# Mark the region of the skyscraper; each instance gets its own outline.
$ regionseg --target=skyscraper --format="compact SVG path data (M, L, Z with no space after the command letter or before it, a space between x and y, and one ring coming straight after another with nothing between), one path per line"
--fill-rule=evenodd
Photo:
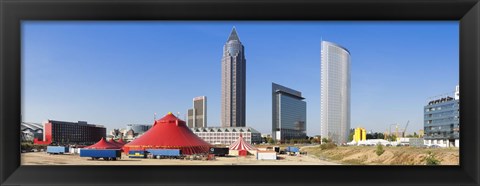
M303 139L306 137L306 103L303 99L301 92L276 84L272 82L272 138L276 140Z
M347 142L350 126L350 52L345 48L332 42L322 41L321 44L321 137L331 139L338 144Z
M207 100L206 96L201 96L193 98L193 108L188 110L187 126L190 128L197 127L207 127Z
M234 26L223 49L222 65L222 89L221 112L221 121L223 127L241 127L245 126L245 108L246 102L245 98L246 88L246 61L244 53L244 47L241 43Z

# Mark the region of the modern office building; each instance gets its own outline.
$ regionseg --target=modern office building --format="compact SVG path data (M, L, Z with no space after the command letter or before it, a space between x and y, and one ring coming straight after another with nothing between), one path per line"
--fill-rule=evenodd
M108 138L119 139L121 138L127 140L132 140L141 136L146 132L152 127L152 125L142 124L128 124L127 123L126 128L116 129L111 130L109 134Z
M43 127L41 123L22 122L21 123L21 141L32 141L36 138L40 140L43 140Z
M221 106L221 125L224 127L244 127L246 120L245 105L246 107L246 61L244 53L244 47L238 36L235 28L233 28L229 37L223 49L222 66L221 64L222 70L221 71L222 75L221 84L222 95Z
M193 98L193 108L188 110L187 113L188 114L187 119L187 125L189 128L196 127L207 127L207 100L206 96L199 96L201 97L197 97Z
M350 53L346 48L334 43L326 41L322 41L321 44L321 134L322 138L328 138L339 144L346 143L348 139L350 124L350 57Z
M101 125L89 124L85 121L72 122L51 120L46 120L48 121L43 122L43 141L36 139L34 141L35 144L89 144L93 144L97 142L102 138L106 138L106 128Z
M443 147L459 147L460 143L459 138L459 128L460 122L459 103L459 87L457 86L454 96L445 96L429 100L428 104L424 108L424 140L426 146L437 145Z
M254 129L250 127L208 127L204 128L200 127L201 128L190 128L194 133L205 141L211 144L218 145L222 144L223 145L229 145L235 142L239 137L241 133L245 141L251 144L259 144L262 142L261 133Z
M272 83L272 138L278 141L293 139L302 139L306 138L306 103L300 92L277 84Z

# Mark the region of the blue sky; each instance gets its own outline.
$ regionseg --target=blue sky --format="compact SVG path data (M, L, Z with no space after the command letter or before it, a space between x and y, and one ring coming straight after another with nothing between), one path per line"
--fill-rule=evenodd
M72 121L85 121L106 126L107 130L124 127L127 123L153 124L153 113L158 113L158 118L169 112L180 113L180 118L184 120L186 111L192 106L192 98L198 96L208 96L208 126L220 126L221 66L222 49L234 25L244 46L247 63L247 124L263 133L271 133L271 83L274 82L302 92L307 104L307 136L320 134L320 43L322 39L336 43L348 48L351 54L351 127L361 126L369 130L384 132L390 124L397 123L403 127L409 119L408 133L423 129L423 108L429 97L452 92L459 81L459 22L260 22L175 22L169 21L119 22L89 22L85 21L67 22L23 21L22 26L22 117L25 122L42 122L48 119Z

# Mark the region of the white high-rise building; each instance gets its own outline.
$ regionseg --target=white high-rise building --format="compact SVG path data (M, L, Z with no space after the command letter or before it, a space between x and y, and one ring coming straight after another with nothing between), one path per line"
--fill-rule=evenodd
M322 41L321 44L321 137L330 139L339 144L348 142L348 137L350 126L350 62L350 53L346 48L334 43L326 41Z

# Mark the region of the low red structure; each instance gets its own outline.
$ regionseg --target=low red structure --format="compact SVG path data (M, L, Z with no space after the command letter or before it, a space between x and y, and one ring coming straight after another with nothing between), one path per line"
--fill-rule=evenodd
M180 149L182 154L191 155L191 154L208 153L211 145L200 138L191 131L186 125L185 121L181 120L176 117L171 113L169 113L161 119L155 121L151 129L146 132L140 137L126 144L123 148L124 152L128 154L129 150L163 149Z
M117 146L120 148L121 148L125 145L124 144L116 141L112 139L111 138L108 142Z
M122 146L126 144L128 142L125 142L121 137L117 142L122 144Z
M90 146L84 147L86 149L119 149L122 148L114 144L108 142L103 138L101 138L101 140L94 144Z

